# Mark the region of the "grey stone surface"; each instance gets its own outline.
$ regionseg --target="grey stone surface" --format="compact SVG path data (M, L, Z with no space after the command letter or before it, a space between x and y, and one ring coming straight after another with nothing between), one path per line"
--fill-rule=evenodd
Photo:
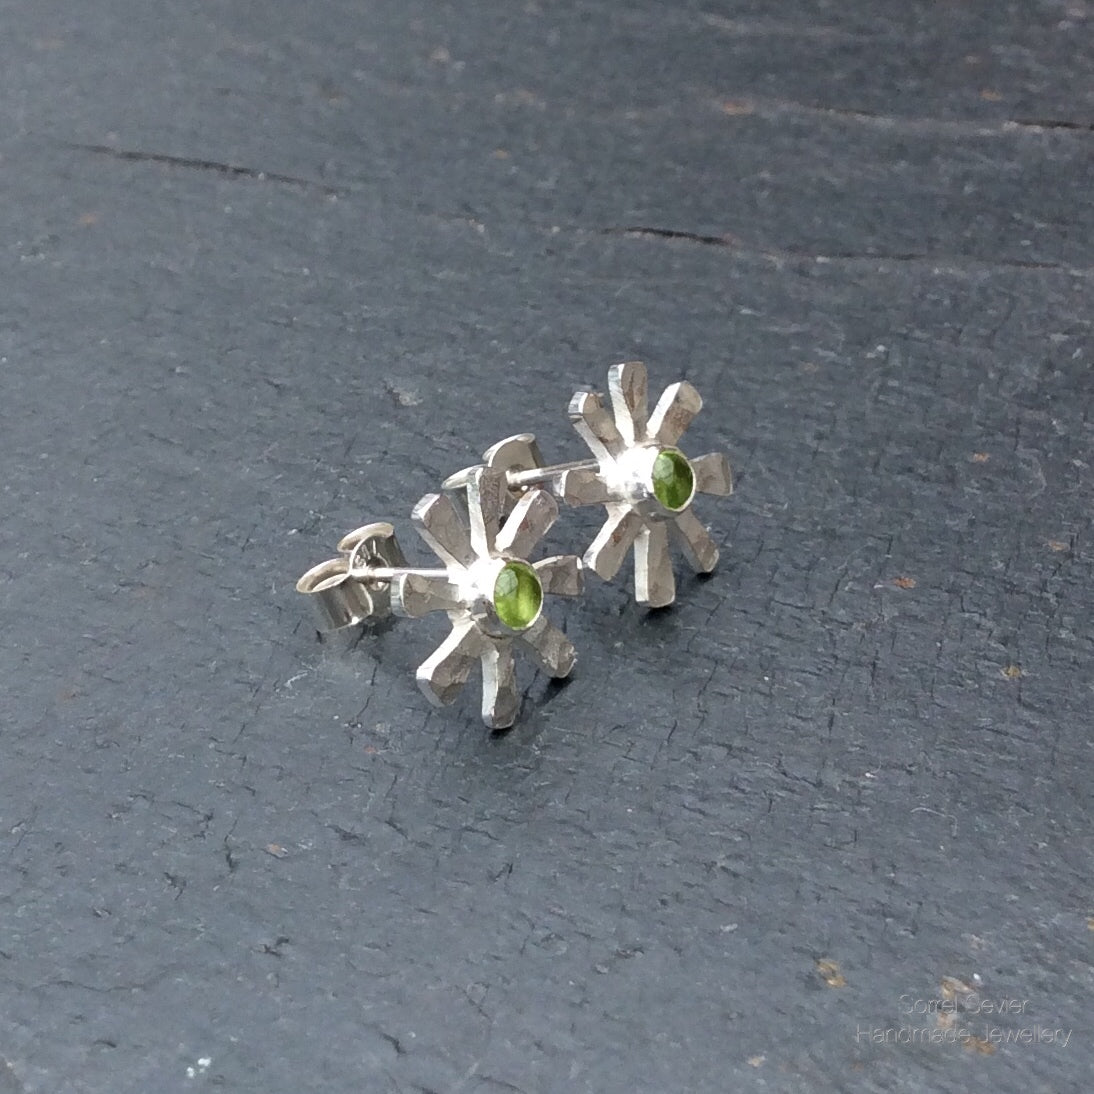
M183 2L0 0L0 681L0 1090L30 1094L353 1091L1082 1091L1091 1075L1092 407L1094 8L1088 3L701 2ZM728 452L737 493L698 503L723 554L715 575L697 580L677 561L678 605L652 615L633 606L628 574L551 608L581 657L564 687L522 668L523 718L506 736L483 732L474 686L444 712L423 702L413 672L445 632L443 618L386 625L352 643L319 642L293 581L356 525L389 518L417 561L411 506L504 435L534 430L549 462L584 454L565 417L574 388L601 385L610 363L642 358L654 389L686 377L705 397L685 450ZM871 1044L861 1029L938 1027L904 1007L942 997L944 976L1026 1003L1024 1015L961 1014L958 1028L1071 1029L1068 1045ZM545 554L584 550L602 513L567 513L544 542Z

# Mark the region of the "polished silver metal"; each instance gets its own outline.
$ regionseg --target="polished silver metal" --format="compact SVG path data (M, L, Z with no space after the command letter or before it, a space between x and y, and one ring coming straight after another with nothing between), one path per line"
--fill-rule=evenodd
M395 608L410 616L445 609L453 626L448 638L418 670L417 677L425 696L438 705L450 702L478 660L483 672L482 716L490 728L506 728L515 722L520 698L515 679L514 648L525 648L548 674L559 679L568 676L577 658L570 640L540 613L525 627L516 630L500 620L492 597L498 576L508 561L524 562L534 570L544 595L578 596L584 587L580 560L574 555L555 556L530 563L526 558L558 518L558 504L546 490L528 490L513 506L507 505L509 490L503 473L487 467L477 467L464 474L461 486L449 486L457 495L434 494L422 499L411 514L420 534L445 566L445 576L395 582Z
M343 537L338 546L340 556L311 568L298 579L296 587L299 592L312 596L323 629L335 630L360 623L369 618L380 619L391 615L390 581L363 581L358 572L350 572L354 563L359 568L364 559L377 566L383 565L395 569L405 568L407 563L395 537L393 525L386 522L377 522L357 529Z
M389 614L417 618L433 611L447 611L453 628L447 638L417 670L418 686L436 706L453 702L478 661L483 673L482 717L493 730L512 726L519 710L520 696L515 680L514 647L525 648L548 674L559 679L570 674L577 657L571 641L538 611L524 626L512 627L500 617L495 602L495 587L508 563L522 563L533 570L543 595L579 596L583 588L582 562L576 555L562 555L528 563L527 557L558 517L558 504L548 491L532 488L511 504L504 473L481 466L467 471L459 487L451 487L457 496L430 494L419 500L411 515L419 534L443 564L439 569L408 566L389 523L371 524L348 534L339 545L340 557L308 570L297 584L298 590L313 596L324 625L338 628Z
M532 487L542 487L571 506L606 502L608 498L598 477L599 461L590 459L549 466L544 465L535 436L530 433L520 433L504 439L485 451L482 464L466 468L449 476L441 485L445 491L459 493L479 466L484 466L504 472L507 490L504 505L507 512Z
M533 434L523 433L506 438L484 452L483 463L448 476L440 493L423 496L410 515L420 535L442 564L438 567L410 567L388 522L368 524L346 535L338 545L339 557L307 570L296 587L312 598L324 627L336 629L393 615L417 618L434 611L446 611L452 627L447 637L417 671L418 686L437 706L452 702L479 663L483 675L482 716L487 725L498 730L513 725L521 703L514 672L515 649L525 649L551 677L567 677L577 660L572 642L542 614L543 595L577 596L583 591L583 565L610 581L633 549L635 560L635 596L639 603L658 608L675 600L675 578L668 544L675 540L696 572L711 572L718 561L718 547L691 509L696 494L729 495L733 489L726 456L714 452L689 461L677 443L703 405L697 390L686 380L669 386L649 414L646 369L639 361L614 365L608 376L610 409L597 392L577 391L569 406L570 419L592 457L546 467ZM558 498L572 506L605 505L606 520L582 559L568 554L527 562L528 556L558 518ZM535 594L514 616L515 593L502 591L501 578L512 582L518 570ZM671 455L670 477L679 497L665 493L665 454Z
M675 600L675 580L669 548L670 538L677 542L696 572L711 572L720 554L708 531L691 510L696 493L726 496L732 493L732 476L725 454L713 453L689 460L676 445L702 406L700 394L685 380L666 387L651 415L648 411L648 384L646 368L640 361L613 365L608 376L610 411L596 392L577 391L568 409L572 423L594 458L545 467L533 434L519 434L502 440L484 453L484 464L503 472L512 505L530 488L542 487L572 506L604 504L608 518L583 557L584 564L607 581L615 576L633 546L635 561L635 594L637 602L652 607L666 606ZM654 494L652 473L655 460L666 449L686 459L694 480L691 496L677 509L668 509ZM444 484L461 485L459 474Z

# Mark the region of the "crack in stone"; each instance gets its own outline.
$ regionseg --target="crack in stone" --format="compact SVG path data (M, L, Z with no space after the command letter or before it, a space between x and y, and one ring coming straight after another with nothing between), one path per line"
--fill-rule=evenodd
M1094 274L1094 269L1033 260L1005 259L996 260L979 258L975 256L937 255L926 252L872 252L866 251L820 252L791 248L759 248L743 245L731 234L718 235L652 226L635 225L596 229L597 234L620 236L633 239L660 239L675 240L722 248L746 255L778 261L810 261L818 264L865 262L916 263L954 269L982 267L997 270L1028 270L1067 273L1074 276L1088 277Z
M921 132L959 137L975 136L989 138L996 138L1023 131L1034 133L1056 130L1084 133L1094 132L1094 123L1063 119L1015 118L983 121L967 118L940 118L892 115L866 110L802 102L794 100L743 97L724 99L717 104L722 112L732 117L754 116L769 119L785 115L842 119L879 128L910 132Z
M168 154L118 148L106 145L75 143L67 146L73 149L128 162L161 164L165 166L216 173L229 178L277 183L302 189L317 190L328 197L339 197L344 191L313 179L268 171L252 167L205 159L176 156Z
M602 235L620 235L631 238L658 238L684 240L710 246L716 246L745 251L731 235L710 235L681 230L647 226L624 226L622 227L610 227L599 230Z
M1055 129L1094 133L1094 123L1081 122L1063 119L1015 119L1005 124L1015 127L1025 127L1037 130Z

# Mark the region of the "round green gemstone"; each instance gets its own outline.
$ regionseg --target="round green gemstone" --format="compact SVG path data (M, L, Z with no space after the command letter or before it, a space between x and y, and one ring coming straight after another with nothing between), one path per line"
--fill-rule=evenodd
M694 475L688 460L676 449L662 449L655 458L652 473L652 486L655 497L669 510L676 511L685 507L691 499L694 491Z
M524 562L510 561L505 563L496 580L493 597L494 609L501 622L514 630L523 630L532 624L539 615L543 597L542 586L533 568Z

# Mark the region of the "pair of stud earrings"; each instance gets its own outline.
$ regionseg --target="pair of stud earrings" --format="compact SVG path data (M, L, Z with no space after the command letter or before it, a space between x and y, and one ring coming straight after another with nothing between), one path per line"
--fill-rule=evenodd
M719 550L691 509L696 493L729 496L733 486L726 456L717 452L689 460L676 445L703 404L699 393L687 380L670 385L649 414L646 367L638 361L612 366L608 378L610 412L597 392L577 391L569 406L569 418L591 452L591 459L545 467L534 435L526 433L503 439L485 452L482 463L452 475L442 483L442 492L425 495L410 513L413 524L442 565L430 569L408 565L390 523L373 523L352 531L338 543L339 556L306 571L296 588L312 598L326 627L335 629L394 614L416 618L433 611L447 611L452 626L448 637L416 671L420 689L435 706L453 702L478 661L483 671L482 714L487 727L503 730L515 722L521 701L515 678L514 650L522 647L552 678L568 677L577 657L571 641L543 615L544 595L578 596L583 592L585 567L610 581L634 548L636 602L651 607L665 607L675 600L675 581L669 545L674 538L697 573L713 571ZM529 561L531 553L559 516L558 499L571 506L604 505L607 519L582 558L571 554Z

